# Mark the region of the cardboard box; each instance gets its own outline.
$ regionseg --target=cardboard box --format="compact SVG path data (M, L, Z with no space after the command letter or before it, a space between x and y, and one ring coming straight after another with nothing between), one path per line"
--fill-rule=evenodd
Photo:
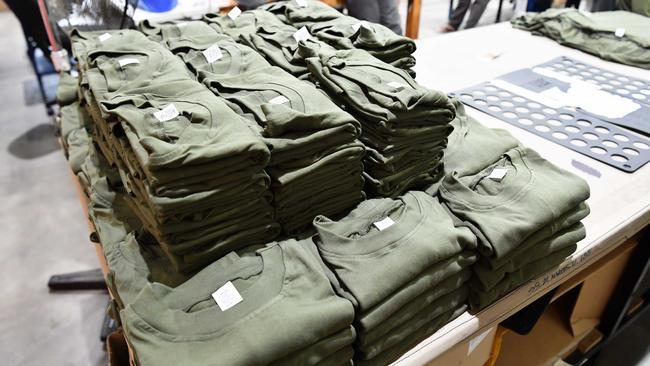
M473 338L464 341L454 346L432 361L426 364L428 366L483 366L488 360L491 354L496 332L496 327L493 327Z

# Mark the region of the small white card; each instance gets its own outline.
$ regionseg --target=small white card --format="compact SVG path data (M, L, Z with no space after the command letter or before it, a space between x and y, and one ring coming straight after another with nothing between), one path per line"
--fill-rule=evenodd
M360 29L361 26L366 26L367 22L365 21L360 21L360 22L353 24L352 27L355 33L356 32Z
M410 86L406 84L398 82L388 82L387 85L398 90L402 90L405 89L410 88Z
M236 7L232 8L227 14L228 17L232 20L234 21L242 12L240 8Z
M389 217L387 217L379 221L373 223L373 224L378 230L382 231L388 228L394 224L395 222Z
M221 310L225 311L231 308L242 301L244 300L231 281L230 280L212 294L213 298Z
M623 28L617 28L615 31L615 36L620 38L624 37L625 33L625 29Z
M300 7L307 7L308 5L307 1L305 0L295 0L297 5Z
M123 67L130 64L138 64L141 62L137 59L133 58L123 58L118 61L120 67Z
M494 168L487 178L489 178L493 180L498 181L500 182L506 175L508 171L508 169L502 168Z
M98 36L99 41L102 42L106 41L107 40L112 37L112 35L108 33L101 34L103 35Z
M304 25L303 27L293 34L294 39L299 42L302 41L309 39L311 36L308 30Z
M186 22L179 22L181 23L176 23L177 28L181 28L185 27L190 23Z
M180 115L174 104L170 104L165 107L159 111L154 113L153 116L161 122L164 122L172 119Z
M274 104L283 104L289 102L289 99L284 96L280 95L270 100L269 103Z
M218 45L214 44L216 45L211 46L202 52L208 63L210 64L222 58L223 54Z

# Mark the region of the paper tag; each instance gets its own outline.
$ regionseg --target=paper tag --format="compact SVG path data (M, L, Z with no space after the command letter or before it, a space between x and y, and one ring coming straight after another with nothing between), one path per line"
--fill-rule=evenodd
M485 339L492 329L492 327L481 334L470 340L468 348L468 352L467 355L470 355L478 346L481 342Z
M624 37L625 33L625 29L623 28L617 28L615 31L615 36L620 38Z
M123 58L118 61L120 67L123 67L130 64L138 64L141 62L137 59L133 58Z
M226 15L234 21L242 12L240 8L236 7L232 8Z
M112 35L108 33L101 34L103 35L98 36L98 40L101 42L103 42L107 40L112 37Z
M493 180L498 181L500 182L506 175L508 171L508 169L502 168L494 168L487 178L489 178Z
M172 119L180 115L174 104L170 104L157 112L153 113L154 117L160 121L160 122L164 122Z
M297 5L300 7L307 7L308 5L307 1L305 0L295 0Z
M178 28L182 28L187 26L190 23L188 22L179 22L181 23L176 23L176 27Z
M230 280L212 294L213 298L221 310L225 311L231 308L242 301L243 299L231 281Z
M210 64L222 58L223 56L222 52L219 47L219 46L215 44L215 45L211 46L202 52L208 63Z
M360 21L360 22L353 24L352 27L355 33L356 32L360 29L361 26L365 26L367 22L365 21Z
M283 104L289 102L289 99L284 96L280 95L270 100L269 103L274 104Z
M398 90L400 90L410 88L410 86L406 84L398 82L388 82L387 85Z
M303 26L303 27L293 34L294 39L299 42L302 41L309 39L311 36L309 32L305 26Z
M394 224L394 221L389 217L387 217L379 221L373 223L373 224L378 230L382 231L388 228Z

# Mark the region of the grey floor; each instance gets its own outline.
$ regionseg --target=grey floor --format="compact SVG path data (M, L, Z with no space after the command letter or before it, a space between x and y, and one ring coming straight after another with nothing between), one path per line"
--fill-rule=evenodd
M55 139L53 126L42 104L34 103L34 77L25 52L25 45L19 24L11 13L0 12L0 68L0 199L3 203L0 212L0 248L3 254L0 258L0 353L3 365L107 365L106 355L99 340L99 333L107 299L106 294L100 291L57 293L49 293L46 284L51 274L91 269L97 266L94 250L90 245L82 212L70 179L66 162ZM610 365L616 360L621 365L649 365L647 339L650 332L650 317L646 317L637 327L632 328L600 365ZM446 21L448 2L441 0L423 0L420 36L426 37L436 36L438 30ZM494 23L497 2L493 1L489 6L480 25ZM504 21L512 15L511 5L504 8Z

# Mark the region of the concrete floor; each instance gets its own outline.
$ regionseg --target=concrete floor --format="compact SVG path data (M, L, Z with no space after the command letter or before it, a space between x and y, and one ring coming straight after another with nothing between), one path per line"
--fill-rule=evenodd
M3 365L107 365L106 355L99 340L99 333L108 295L100 291L59 293L50 293L46 285L49 275L95 268L97 264L94 251L90 244L81 208L71 183L66 161L57 144L52 124L42 104L25 105L32 96L24 87L34 83L33 73L24 51L25 45L20 26L11 13L0 12L0 62L0 193L3 206L0 212L0 232L4 240L0 245L4 254L0 259L0 276L3 280L0 289L0 353ZM647 335L650 331L650 316L628 331L638 342L619 341L608 360L616 359L620 365L647 365L648 342ZM423 0L420 36L425 37L437 36L437 31L446 21L448 2L441 0ZM497 2L491 2L480 25L494 23ZM511 6L505 6L503 19L508 20L512 13ZM621 360L621 352L629 356L629 363ZM607 361L601 365L613 364Z

